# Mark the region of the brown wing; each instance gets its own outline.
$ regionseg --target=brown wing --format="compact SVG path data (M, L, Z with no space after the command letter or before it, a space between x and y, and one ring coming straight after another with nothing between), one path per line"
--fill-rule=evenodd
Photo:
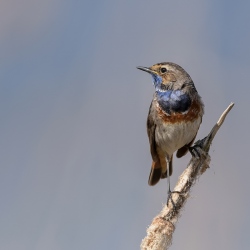
M147 122L147 131L149 139L151 155L153 160L149 177L148 184L151 186L155 185L160 179L161 178L162 170L159 158L157 151L157 146L155 140L155 135L156 125L154 121L154 111L152 107L152 102L149 111Z
M147 120L147 132L149 140L150 146L150 150L152 157L153 161L158 162L156 161L160 161L159 160L156 148L155 135L156 124L155 124L153 115L152 102L151 105L149 109L149 112Z

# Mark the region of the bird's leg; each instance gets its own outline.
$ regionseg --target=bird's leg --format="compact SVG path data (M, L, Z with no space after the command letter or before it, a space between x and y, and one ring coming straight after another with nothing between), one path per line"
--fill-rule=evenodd
M176 205L173 200L172 198L172 194L174 193L178 193L180 196L182 193L183 192L175 191L171 191L170 186L170 176L169 161L167 160L168 167L167 168L167 172L168 188L168 192L167 203L168 206L170 200L172 204L175 211L177 211L177 209Z
M170 189L170 180L169 169L169 165L167 168L167 173L168 187L168 193L167 202L167 206L169 204L169 200L171 200L171 202L174 208L176 208L176 207L173 201L172 197L172 193Z
M167 205L169 204L169 200L170 200L174 208L174 210L176 210L176 206L172 198L172 194L175 193L180 193L176 191L174 191L172 192L170 188L170 162L167 158L167 172L168 188L168 194L167 201Z
M170 178L169 171L170 173L169 168L169 159L167 159L167 173L168 187L168 193L167 204L168 204L170 198L171 200L172 204L173 202L170 188Z
M169 171L170 173L169 168L169 164L168 162L167 173L168 187L168 194L171 193L170 186L170 178Z

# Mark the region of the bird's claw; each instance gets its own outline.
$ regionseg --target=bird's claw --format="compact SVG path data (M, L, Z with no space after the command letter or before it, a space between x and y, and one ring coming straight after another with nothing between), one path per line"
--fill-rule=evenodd
M167 205L168 207L169 203L170 200L175 211L177 211L177 207L172 198L172 194L175 193L177 193L181 195L182 193L183 192L175 191L170 191L169 189L167 201Z
M200 158L201 154L200 155L200 150L202 149L204 141L204 139L206 139L205 137L203 140L199 140L192 146L191 146L188 148L192 156L196 158Z
M198 147L200 148L200 146L196 146L195 145L190 147L189 146L189 150L192 156L192 157L199 158L200 158L200 153L198 149Z

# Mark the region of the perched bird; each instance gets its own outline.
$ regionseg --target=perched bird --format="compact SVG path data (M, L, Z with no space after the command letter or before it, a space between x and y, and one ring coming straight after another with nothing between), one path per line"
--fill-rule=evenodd
M149 139L151 155L153 160L148 182L149 185L154 185L162 178L168 177L169 187L169 193L170 191L170 177L172 174L173 169L172 165L174 152L177 151L176 155L178 159L183 156L190 150L202 121L202 117L204 113L204 106L202 101L189 74L181 67L176 64L168 62L162 62L149 67L136 67L139 69L149 73L153 78L153 83L155 88L155 92L153 98L149 111L147 121L147 131Z

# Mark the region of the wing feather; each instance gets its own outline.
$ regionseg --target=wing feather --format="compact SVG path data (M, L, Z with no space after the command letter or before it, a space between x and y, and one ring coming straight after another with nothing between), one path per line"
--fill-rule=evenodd
M158 157L155 139L155 135L156 125L154 121L153 111L152 106L152 102L151 105L149 109L149 112L147 120L147 130L150 146L150 150L152 157L153 161L155 162L159 161L159 157Z

